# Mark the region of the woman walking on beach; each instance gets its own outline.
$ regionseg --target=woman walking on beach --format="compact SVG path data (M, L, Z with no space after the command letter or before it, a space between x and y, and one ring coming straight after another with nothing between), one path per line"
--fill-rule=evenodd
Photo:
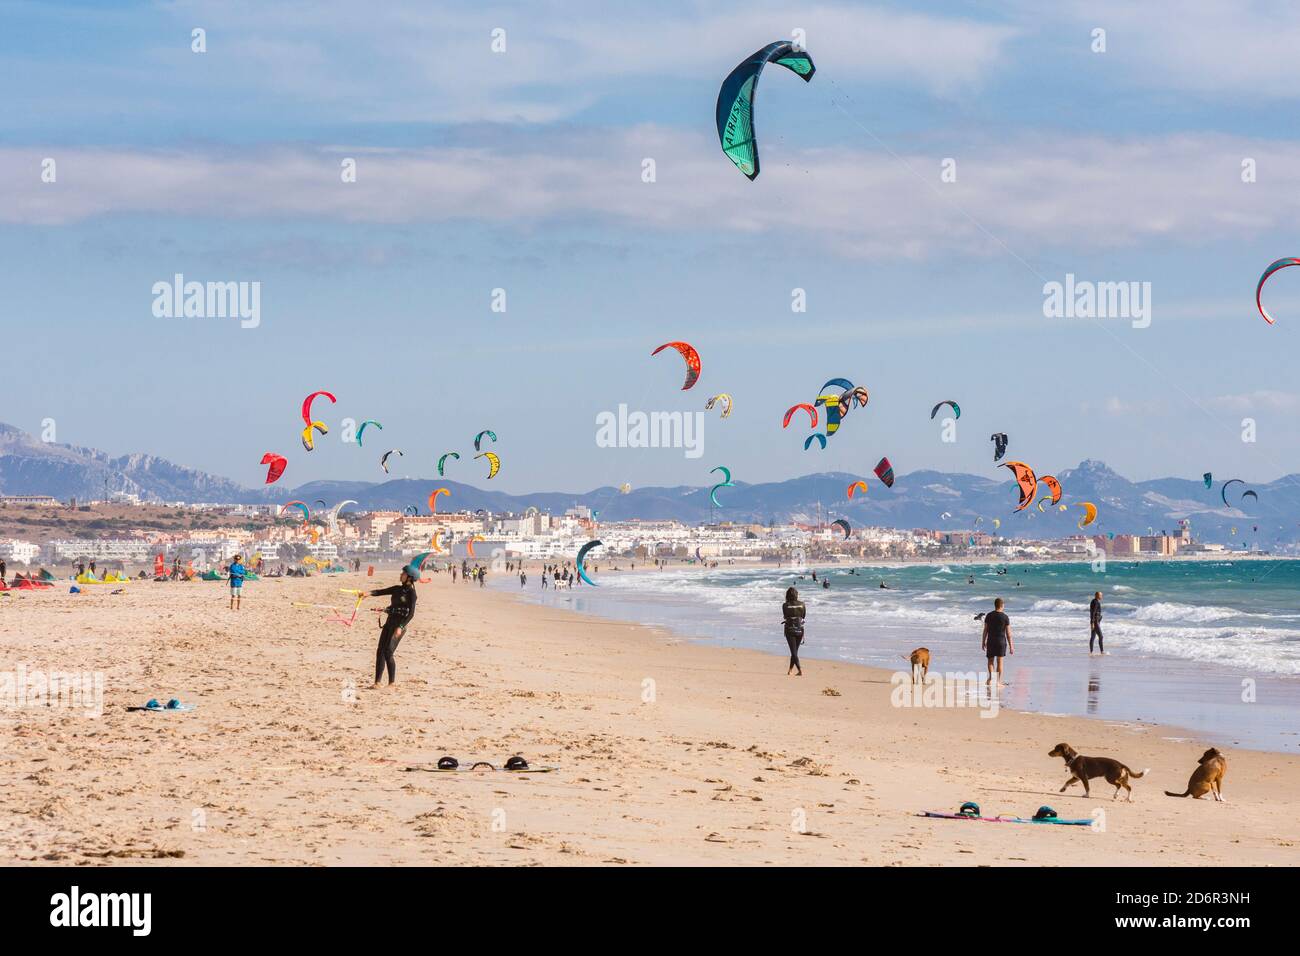
M784 624L784 633L790 653L790 660L787 676L792 672L797 672L797 676L803 676L798 655L798 650L804 639L804 621L806 614L806 607L799 599L797 589L792 586L787 590L782 608Z
M386 620L382 627L377 649L374 687L378 689L385 667L387 668L389 686L395 683L396 668L394 655L407 626L413 617L416 604L416 590L413 583L418 579L419 570L408 566L402 569L399 585L370 591L370 596L390 596L390 603Z

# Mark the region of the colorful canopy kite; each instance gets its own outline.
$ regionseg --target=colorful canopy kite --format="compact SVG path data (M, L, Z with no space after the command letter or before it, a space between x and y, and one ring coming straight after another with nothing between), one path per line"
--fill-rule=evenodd
M767 63L775 62L809 82L815 73L815 67L809 55L788 41L778 41L769 44L748 57L734 68L721 85L716 104L716 125L721 148L738 169L752 181L758 176L760 170L753 111L759 77Z
M475 461L479 458L487 458L490 468L487 476L488 480L494 478L498 472L500 467L500 460L498 456L491 452L484 452L475 456Z
M945 400L936 404L933 408L930 417L933 420L941 407L948 405L952 408L954 415L954 419L959 419L961 414L960 406L955 401L949 400Z
M625 482L619 486L619 492L626 495L631 492L633 486L629 483Z
M995 433L990 436L990 441L995 443L994 461L997 462L1004 456L1008 445L1008 436L1004 433Z
M383 430L382 424L374 420L367 420L362 422L357 431L356 436L356 440L359 446L361 446L364 432L368 426L373 425L378 429Z
M862 492L867 493L868 491L868 486L866 482L862 480L858 480L849 484L847 488L847 497L851 500L854 495L856 490L861 489Z
M708 399L705 406L706 410L712 410L717 402L722 402L722 409L720 417L723 419L729 418L733 408L733 401L732 396L728 393L720 393Z
M381 466L386 474L389 472L387 461L390 456L395 453L399 455L399 457L404 457L404 453L399 449L392 449L384 453L381 459Z
M840 403L842 408L843 414L847 414L855 404L859 407L865 407L869 401L869 394L867 389L862 386L856 386L846 389L840 396Z
M437 464L437 470L440 476L444 476L444 468L445 462L449 457L458 460L461 458L457 452L448 452L439 457Z
M428 498L428 504L431 514L436 515L436 508L437 498L442 495L450 496L450 489L441 487L431 492Z
M295 507L301 509L303 518L303 524L306 524L310 516L310 511L308 507L304 502L298 500L294 500L285 503L282 507L282 514L290 508Z
M1053 475L1043 475L1038 477L1039 484L1046 485L1050 492L1051 503L1055 505L1059 503L1062 496L1062 488L1058 480Z
M1262 274L1257 284L1256 297L1258 311L1268 324L1272 325L1275 321L1262 304L1261 293L1265 282L1275 273L1287 267L1300 265L1300 258L1292 258L1288 257L1274 261Z
M313 428L322 435L328 433L328 429L324 423L320 421L315 421L308 424L301 434L302 443L305 450L310 451L314 450L314 441Z
M891 464L887 457L882 457L874 469L874 473L886 487L892 488L894 481L894 472Z
M795 412L802 409L806 411L811 419L811 423L810 427L816 428L818 424L818 413L816 409L813 405L806 403L799 403L789 408L784 415L782 428L788 427Z
M316 424L311 417L311 407L314 399L320 396L326 397L332 404L337 402L335 396L327 391L318 391L312 393L305 398L302 404L301 414L304 422L310 426Z
M825 435L821 433L816 433L807 437L804 443L804 450L807 451L814 440L820 442L820 447L824 450L827 444L827 440Z
M473 441L474 447L476 452L481 450L481 441L484 436L490 437L493 443L497 443L497 437L494 431L486 429L477 434Z
M1242 501L1249 496L1254 498L1257 503L1258 501L1258 494L1253 490L1247 490L1242 494L1241 499Z
M719 488L728 487L734 487L734 483L732 482L730 469L725 466L718 466L710 470L710 474L720 471L723 473L724 477L723 481L716 484L710 489L710 499L714 507L720 508L722 507L716 498L716 492Z
M419 512L417 506L409 505L403 509L403 516L416 516Z
M586 572L585 565L585 557L593 548L602 546L602 542L598 539L587 542L583 545L577 553L575 564L577 572L586 583L593 586L598 586L589 577Z
M320 505L320 509L323 510L327 508L327 502L323 499L315 499L315 502Z
M843 417L843 408L839 395L825 394L818 397L815 404L824 407L826 412L826 420L825 433L828 437L838 431Z
M732 475L730 469L726 466L716 466L710 470L710 474L712 474L720 471L724 474L723 482L729 485L732 481Z
M1037 479L1032 468L1023 462L1017 461L1008 461L999 466L1008 468L1012 471L1019 486L1020 504L1015 510L1022 511L1035 500L1037 488Z
M1203 481L1206 488L1209 489L1212 487L1213 481L1213 477L1211 472L1207 472L1203 474Z
M681 390L687 390L693 387L699 379L701 372L701 364L700 357L696 349L688 343L679 341L662 344L652 352L652 357L667 348L672 348L679 352L687 366L687 373Z
M1094 522L1099 511L1094 503L1086 502L1080 502L1077 506L1083 508L1085 512L1076 526L1081 529L1086 527Z
M481 542L486 540L482 535L474 534L465 540L468 554L471 558L475 557L474 544L476 541Z
M999 518L994 518L993 523L995 530L1000 528L1001 522Z
M833 527L834 526L842 527L846 540L851 536L851 526L847 520L841 518L832 522Z
M261 464L269 466L265 483L268 484L273 483L281 477L287 465L287 460L284 456L269 452L266 452L261 460Z
M843 391L851 390L856 387L848 378L839 377L828 380L819 390L819 394L828 394L831 387L833 386Z

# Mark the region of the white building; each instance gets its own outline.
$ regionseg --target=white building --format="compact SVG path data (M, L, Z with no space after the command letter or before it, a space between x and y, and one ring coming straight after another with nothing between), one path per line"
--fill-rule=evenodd
M38 557L41 549L39 545L18 539L0 540L0 559L7 561L20 562L27 566Z

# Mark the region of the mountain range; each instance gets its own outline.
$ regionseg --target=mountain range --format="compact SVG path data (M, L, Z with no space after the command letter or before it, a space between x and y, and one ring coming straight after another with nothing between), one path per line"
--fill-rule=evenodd
M1099 533L1138 533L1176 529L1181 518L1189 519L1195 538L1236 545L1257 543L1264 548L1300 542L1300 474L1253 486L1258 502L1240 498L1247 486L1234 485L1226 508L1218 481L1208 490L1200 478L1164 478L1132 483L1099 461L1089 460L1056 475L1064 489L1065 513L1049 505L1013 513L1019 496L1009 473L1005 479L924 470L900 475L891 490L868 474L819 473L777 482L751 484L742 481L716 491L721 508L713 509L708 488L688 486L634 488L625 495L613 486L578 492L541 492L518 496L445 480L315 481L293 488L247 488L230 480L144 454L113 457L93 449L43 442L18 428L0 423L0 495L42 494L61 499L102 499L106 492L128 492L148 501L231 503L269 503L300 499L310 504L355 499L360 510L401 509L414 504L426 513L430 489L447 486L452 496L443 508L519 512L530 506L555 514L579 504L600 512L602 520L643 519L768 523L809 522L843 517L852 524L901 528L972 529L992 531L994 517L1001 520L1001 535L1050 538L1078 533L1079 501L1092 501L1100 514L1090 529ZM846 499L847 485L865 476L870 490Z

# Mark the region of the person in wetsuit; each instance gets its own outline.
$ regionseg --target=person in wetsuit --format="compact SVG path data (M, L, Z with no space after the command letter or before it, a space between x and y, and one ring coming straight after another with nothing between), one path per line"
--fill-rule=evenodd
M1002 598L996 598L994 604L994 611L985 613L981 644L986 654L988 671L988 683L993 684L995 668L999 687L1002 683L1003 669L1003 658L1008 654L1015 654L1009 617L1003 610L1004 603Z
M790 652L790 660L787 675L796 670L798 676L803 676L798 655L798 650L804 639L804 621L806 614L806 607L799 599L797 589L791 586L787 590L782 608L784 624L784 633Z
M386 666L389 686L395 683L396 668L394 655L398 645L414 615L416 603L416 590L414 586L419 574L419 570L408 566L402 569L400 583L394 586L370 591L370 596L390 596L386 619L382 627L377 648L374 687L378 688Z
M1089 651L1092 655L1094 638L1096 640L1098 652L1104 655L1104 642L1101 628L1102 608L1102 592L1096 591L1089 607L1090 628Z

